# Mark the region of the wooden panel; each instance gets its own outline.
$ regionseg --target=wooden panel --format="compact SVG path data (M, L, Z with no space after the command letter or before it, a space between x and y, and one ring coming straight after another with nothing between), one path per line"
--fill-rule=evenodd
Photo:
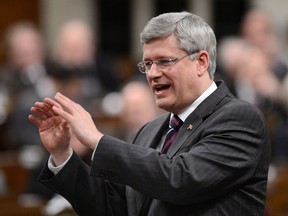
M288 167L277 167L275 171L277 175L275 179L269 184L267 196L267 208L268 216L287 216L288 214Z
M22 192L23 193L26 186L27 180L27 176L28 172L21 164L18 160L19 157L17 152L0 152L0 169L5 176L5 180L7 185L7 193L3 194L0 198L0 216L22 216L26 215L41 216L41 212L44 204L44 202L39 202L32 205L28 205L24 203L19 199ZM27 202L27 199L24 200Z
M8 191L7 191L9 195L16 196L24 192L27 182L27 178L28 174L27 170L23 167L21 165L19 161L18 160L18 153L16 152L1 152L0 155L0 169L3 173L5 176Z
M27 215L34 216L43 216L42 211L43 205L35 206L22 206L18 203L16 198L14 197L4 196L6 197L0 197L0 216L29 216Z

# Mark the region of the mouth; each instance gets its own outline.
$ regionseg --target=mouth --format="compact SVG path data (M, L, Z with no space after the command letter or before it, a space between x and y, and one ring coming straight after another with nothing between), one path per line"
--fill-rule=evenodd
M154 90L156 94L159 94L170 88L171 85L167 84L159 84L154 86Z

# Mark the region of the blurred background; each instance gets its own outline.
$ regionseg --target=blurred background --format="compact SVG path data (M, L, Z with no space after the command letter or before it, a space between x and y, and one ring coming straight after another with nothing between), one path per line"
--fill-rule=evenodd
M128 0L0 0L0 212L0 216L12 216L31 215L36 216L75 215L69 204L61 197L51 192L37 182L37 176L49 156L42 146L36 129L28 120L29 110L35 101L52 96L59 91L78 102L90 112L100 130L105 133L130 141L139 127L163 112L156 107L145 81L145 76L139 73L136 66L142 57L142 51L139 39L139 34L148 20L161 13L166 12L187 10L203 17L214 30L218 41L218 63L215 79L224 79L235 96L254 104L262 111L267 121L271 139L272 153L268 188L266 216L288 216L288 65L288 2L284 0ZM83 147L75 139L73 149L89 164L92 151Z

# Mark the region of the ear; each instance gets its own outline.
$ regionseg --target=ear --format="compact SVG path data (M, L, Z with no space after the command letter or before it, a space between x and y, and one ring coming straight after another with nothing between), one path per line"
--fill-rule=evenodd
M201 50L196 57L197 63L198 75L201 76L206 72L207 72L209 65L209 55L207 51L203 50Z

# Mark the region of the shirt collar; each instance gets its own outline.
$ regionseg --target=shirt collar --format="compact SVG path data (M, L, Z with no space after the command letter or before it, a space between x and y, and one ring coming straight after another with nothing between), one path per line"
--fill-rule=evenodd
M196 109L198 105L202 103L205 99L217 89L217 86L215 82L213 82L208 89L205 90L191 105L178 115L180 119L184 122L189 115ZM173 114L171 112L171 115L170 120Z

